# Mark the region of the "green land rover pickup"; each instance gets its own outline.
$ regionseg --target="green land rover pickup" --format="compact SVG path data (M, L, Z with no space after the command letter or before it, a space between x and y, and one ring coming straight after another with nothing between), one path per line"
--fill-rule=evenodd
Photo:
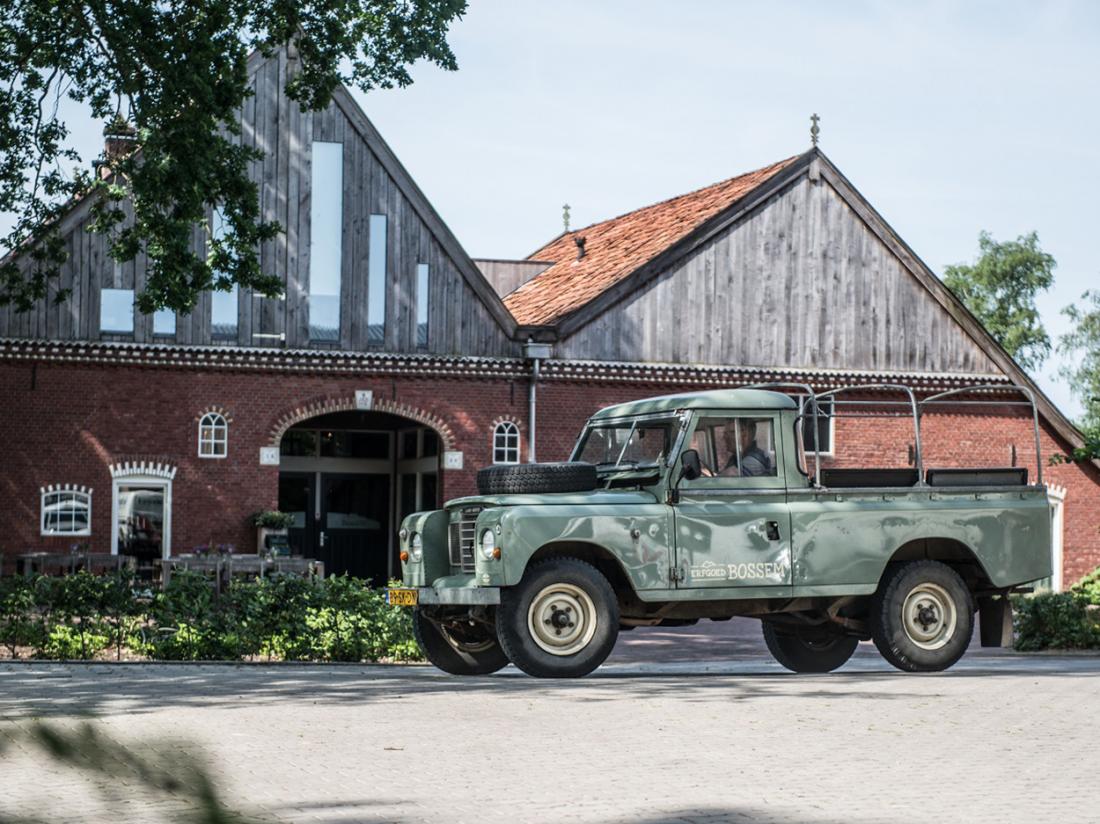
M888 662L905 671L937 671L952 666L968 648L977 615L984 646L1011 642L1010 593L1051 574L1050 513L1037 454L1038 483L1029 483L1026 468L923 469L919 421L928 404L951 402L951 392L918 401L910 388L895 386L854 387L822 393L795 384L652 397L605 408L588 419L569 462L489 467L478 472L479 495L450 501L443 510L415 513L400 528L403 586L389 590L390 603L412 606L416 636L430 662L452 674L492 673L510 663L534 677L577 677L590 673L608 657L620 631L646 626L676 626L746 615L761 618L765 643L778 662L794 672L830 672L847 662L860 640L872 640ZM852 404L852 417L889 408L913 418L909 465L900 469L825 467L803 453L804 431L819 432L820 415L842 416L845 403ZM903 394L909 401L872 400L883 389ZM851 388L865 400L844 400L839 396ZM989 387L972 387L971 398Z

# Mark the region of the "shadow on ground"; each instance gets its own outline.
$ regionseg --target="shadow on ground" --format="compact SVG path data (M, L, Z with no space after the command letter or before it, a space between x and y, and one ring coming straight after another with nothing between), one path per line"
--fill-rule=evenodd
M138 715L173 707L232 708L287 701L326 703L399 702L411 696L468 693L504 698L569 697L582 692L586 702L675 696L680 701L712 700L720 692L732 703L794 696L883 701L922 699L937 695L936 678L1008 678L1024 674L1037 677L1100 676L1100 657L1025 656L1003 651L974 649L947 674L904 675L886 665L871 644L864 644L840 672L818 676L796 676L781 669L764 650L756 621L734 621L674 629L638 629L624 635L606 665L585 679L556 681L530 679L510 667L494 676L471 678L451 677L429 666L278 664L145 664L13 662L0 663L0 720L42 716ZM906 689L882 690L877 684L904 677Z

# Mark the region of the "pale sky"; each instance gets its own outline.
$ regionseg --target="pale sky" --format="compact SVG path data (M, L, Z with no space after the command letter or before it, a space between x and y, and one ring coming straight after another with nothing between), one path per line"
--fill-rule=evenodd
M1100 283L1100 260L1096 252L1100 171L1093 148L1100 135L1100 4L1089 2L693 2L472 0L468 14L451 32L460 71L451 73L420 64L408 89L354 95L472 257L525 257L561 230L561 204L570 203L574 228L753 169L809 148L809 114L821 114L821 148L935 272L975 257L980 229L1006 240L1034 229L1058 263L1055 288L1039 300L1044 321L1053 338L1066 328L1060 309ZM1081 413L1064 383L1054 379L1060 360L1054 356L1035 377L1071 417ZM88 161L99 149L98 127L78 126L77 143Z

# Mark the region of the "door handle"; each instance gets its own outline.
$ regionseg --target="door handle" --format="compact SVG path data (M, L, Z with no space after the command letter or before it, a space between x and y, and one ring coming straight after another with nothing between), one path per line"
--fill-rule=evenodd
M779 541L781 536L780 537L779 525L777 521L766 521L766 534L769 541Z
M326 533L322 530L319 535L319 543L320 547L324 547L325 545Z

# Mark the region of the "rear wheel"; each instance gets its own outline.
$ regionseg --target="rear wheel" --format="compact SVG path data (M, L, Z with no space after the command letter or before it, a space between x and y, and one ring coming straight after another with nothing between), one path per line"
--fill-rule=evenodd
M440 614L429 616L421 607L413 610L413 628L416 639L429 661L441 670L454 675L483 675L495 672L506 666L509 662L498 641L491 625L471 621L467 618Z
M497 635L508 658L525 673L538 677L581 677L595 670L609 655L617 639L619 620L618 602L609 581L595 568L580 559L558 558L537 563L529 568L520 584L503 591L501 604L497 610Z
M900 564L890 569L884 577L874 598L872 610L872 630L874 643L885 659L901 670L912 672L928 672L945 670L957 662L967 649L972 636L974 608L971 594L959 574L942 562L922 560Z
M763 625L763 634L767 647L778 663L795 673L828 673L838 668L848 661L858 646L858 639L835 632L813 628L787 628L765 621Z

